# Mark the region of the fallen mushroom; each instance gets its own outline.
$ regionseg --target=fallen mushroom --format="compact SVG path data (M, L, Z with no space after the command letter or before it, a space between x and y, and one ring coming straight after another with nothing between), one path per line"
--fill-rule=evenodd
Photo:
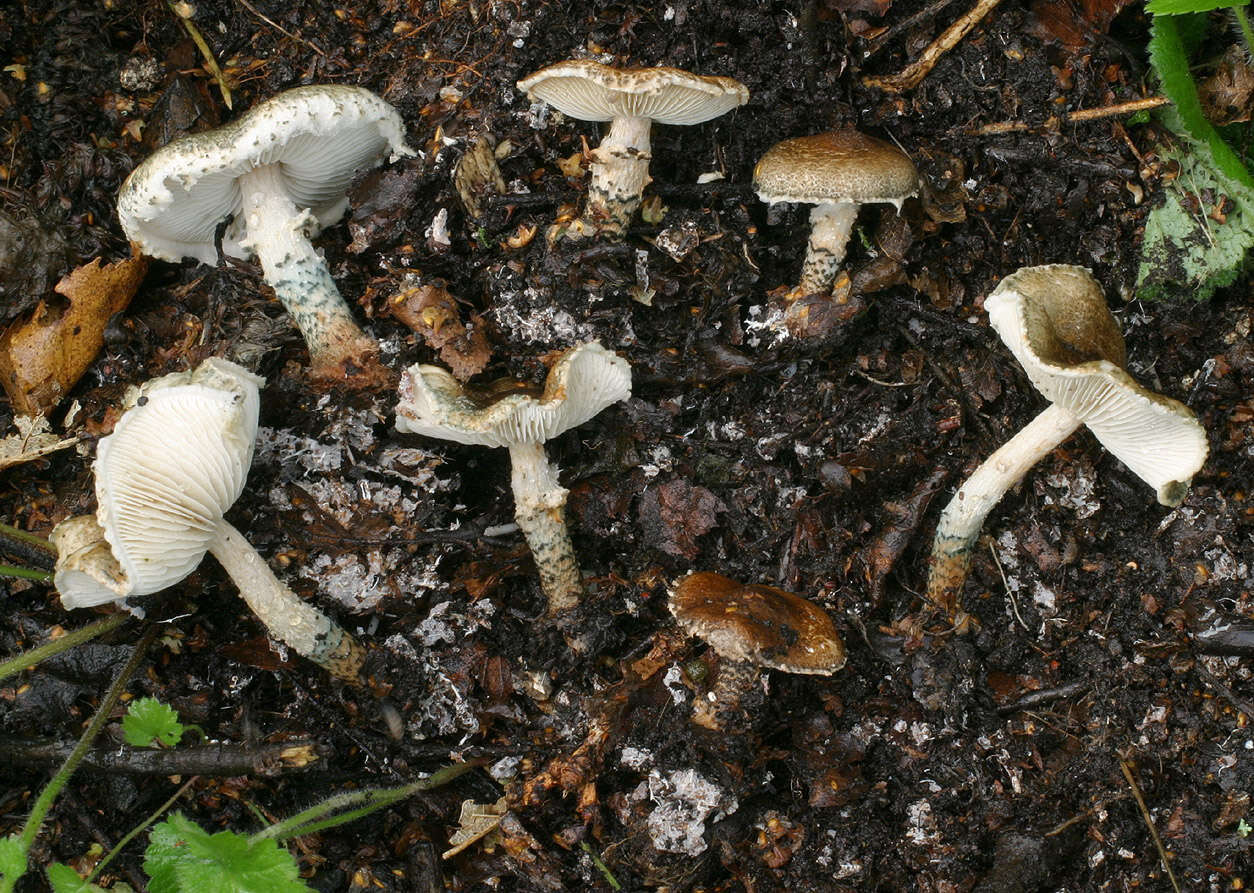
M721 658L714 684L703 698L697 698L692 721L716 732L736 723L742 698L758 683L762 667L798 674L831 675L844 666L846 660L844 646L828 614L804 597L777 588L758 584L744 585L714 572L694 572L678 580L670 590L669 609L684 632L708 643Z
M601 232L617 237L625 231L640 203L649 178L651 124L655 122L672 125L695 125L719 116L747 102L750 94L744 85L729 77L703 76L668 67L618 69L588 60L572 60L549 66L516 83L531 99L546 102L566 115L583 121L610 122L609 130L597 149L592 151L587 202L582 217L569 227L566 234L576 236Z
M967 575L971 552L988 513L1010 487L1083 424L1112 453L1155 490L1161 505L1179 506L1208 453L1206 435L1192 411L1180 402L1145 389L1126 373L1125 343L1097 282L1086 268L1064 264L1023 268L1003 279L984 304L993 326L1027 373L1029 380L1052 404L1003 446L994 452L960 487L941 515L933 541L927 597L963 629L968 621L958 608L958 597Z
M905 199L918 194L918 171L908 156L893 144L849 129L784 140L771 148L756 164L753 183L760 199L769 204L782 202L812 204L810 233L800 281L793 293L794 297L829 293L846 254L846 247L860 206L869 203L891 203L899 210Z
M497 383L480 392L462 384L441 367L415 364L402 375L396 425L399 431L477 445L509 448L516 520L534 556L551 617L575 607L583 595L582 578L563 516L567 495L545 453L544 442L586 422L607 406L631 396L630 367L625 360L593 341L566 350L549 371L542 393L519 392L517 382Z
M118 198L118 214L125 233L149 255L176 262L187 256L213 265L216 261L215 232L228 217L234 217L222 236L222 252L232 256L257 255L266 280L303 335L310 352L311 376L316 380L370 388L391 379L378 360L378 344L357 326L323 259L310 242L312 236L340 219L347 207L346 191L357 173L381 162L415 154L404 142L403 124L394 108L366 89L337 85L315 85L292 89L268 99L229 125L172 141L140 164L125 181Z
M54 580L65 609L91 606L159 592L186 578L200 563L206 551L212 552L239 588L242 597L274 637L342 679L355 680L364 658L362 647L338 625L294 594L223 515L241 494L251 462L258 421L260 378L231 362L212 357L193 371L164 375L128 392L126 406L112 433L99 441L94 469L98 508L95 517L82 516L59 523L50 536L59 551Z

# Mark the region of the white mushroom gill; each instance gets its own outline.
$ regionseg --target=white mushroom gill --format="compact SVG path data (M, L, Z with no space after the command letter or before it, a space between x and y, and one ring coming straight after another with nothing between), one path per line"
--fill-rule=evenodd
M241 596L276 638L343 679L355 680L365 656L359 644L336 624L296 596L222 515L241 494L252 458L259 408L259 377L228 361L212 358L193 371L163 376L127 393L127 407L110 435L100 441L94 466L98 507L96 518L70 519L53 530L59 554L54 579L67 609L155 593L181 581L199 565L206 551L212 551L240 589Z

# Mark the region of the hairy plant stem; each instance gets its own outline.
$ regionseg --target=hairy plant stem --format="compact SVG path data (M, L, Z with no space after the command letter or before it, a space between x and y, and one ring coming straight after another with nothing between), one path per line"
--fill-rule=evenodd
M250 842L268 839L285 840L314 833L352 821L420 792L442 786L465 773L491 761L484 757L449 766L426 778L398 787L361 790L332 796L310 808L251 835Z
M104 634L122 625L132 618L126 613L118 613L104 618L98 621L68 633L54 640L21 653L0 663L0 681L60 653Z
M151 622L141 636L127 662L103 697L91 721L66 761L40 793L34 804L18 839L24 853L28 853L40 831L43 821L57 798L107 722L114 707L143 659L148 648L156 636L159 626ZM0 893L11 893L21 875L14 877L5 876L0 879Z
M0 576L19 579L24 579L39 582L47 582L51 580L53 576L52 572L11 565L0 564Z

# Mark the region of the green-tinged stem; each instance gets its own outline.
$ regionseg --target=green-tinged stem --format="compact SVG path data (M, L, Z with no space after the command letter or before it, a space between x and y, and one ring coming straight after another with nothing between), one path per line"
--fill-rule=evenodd
M0 576L19 579L24 579L39 582L50 582L53 576L52 572L11 565L0 564Z
M19 529L10 525L0 522L0 540L13 540L37 548L55 557L57 553L56 548L45 538Z
M511 481L515 502L515 518L532 552L549 606L548 616L555 616L576 607L583 597L582 577L565 521L564 510L568 491L560 485L555 470L548 460L542 443L520 442L509 446L512 465Z
M250 837L252 842L268 839L285 840L314 833L349 822L423 791L440 787L465 773L488 763L486 758L478 758L444 768L421 780L397 787L361 790L333 796L300 813L266 828Z
M1248 53L1254 54L1254 30L1252 30L1250 22L1242 5L1234 5L1230 8L1239 26L1246 44Z
M33 805L18 840L24 851L29 852L53 803L91 747L95 739L104 728L115 705L144 658L146 651L156 636L159 626L151 622L140 638L127 662L103 697L87 728L63 765L43 789ZM18 878L5 876L0 882L0 891L10 893Z
M115 857L140 833L151 825L158 819L198 780L200 776L193 776L177 789L174 794L140 824L130 830L93 869L84 882L90 884Z
M98 621L68 633L54 640L26 651L0 663L0 680L7 678L62 652L102 635L122 625L132 618L126 613L118 613L104 618Z

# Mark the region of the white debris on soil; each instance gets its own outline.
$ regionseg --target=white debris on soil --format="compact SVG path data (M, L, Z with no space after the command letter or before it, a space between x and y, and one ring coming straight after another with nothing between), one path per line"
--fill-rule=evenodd
M1101 501L1094 496L1095 484L1095 474L1091 465L1084 461L1077 461L1062 472L1056 472L1045 477L1043 482L1056 491L1044 494L1044 504L1057 504L1074 510L1076 518L1081 519L1092 517L1101 507Z
M1032 600L1043 617L1053 617L1057 612L1055 592L1039 581L1035 581Z
M593 340L597 333L592 327L578 322L569 313L553 304L550 296L533 287L514 288L502 277L492 307L486 315L505 332L510 343L524 343L542 348L565 347L584 341Z
M907 810L907 825L905 830L906 838L912 843L922 846L928 845L939 839L939 834L930 804L926 799L920 799L908 805Z
M633 770L641 771L646 767L652 764L654 759L652 752L629 746L624 746L620 754L620 764Z
M481 600L471 604L469 612L463 613L452 610L453 602L445 601L433 606L426 617L415 630L413 634L425 646L429 648L438 643L453 644L470 636L479 630L492 628L490 620L496 609L490 600Z
M688 690L682 680L683 673L677 662L669 667L663 678L663 683L671 694L674 705L679 706L685 703L688 697Z
M697 857L709 847L704 839L706 819L717 821L735 812L739 805L735 797L707 780L692 769L677 770L663 775L655 769L650 772L646 783L632 793L632 799L642 799L646 796L656 804L645 822L654 847L660 851ZM647 793L641 791L647 784Z
M338 471L342 462L342 452L338 444L329 444L284 430L261 426L258 431L254 454L254 464L265 465L279 465L286 474L293 474L298 466L305 475L316 472Z
M664 471L669 471L674 467L675 461L670 449L665 445L656 445L649 450L648 455L649 462L642 463L639 467L647 478L652 478Z
M766 340L768 348L775 348L791 337L786 325L784 309L780 307L757 305L753 305L748 308L748 313L744 325L747 337L745 342L748 346L756 348Z
M454 678L445 671L440 662L438 653L424 649L416 654L414 664L424 679L415 700L414 712L408 717L406 728L417 741L458 733L473 734L479 731L479 720L469 697L470 677L463 675Z
M1251 582L1251 575L1249 563L1234 556L1222 536L1216 535L1213 546L1203 552L1203 556L1210 564L1210 574L1207 582L1214 583L1241 581L1247 583Z

